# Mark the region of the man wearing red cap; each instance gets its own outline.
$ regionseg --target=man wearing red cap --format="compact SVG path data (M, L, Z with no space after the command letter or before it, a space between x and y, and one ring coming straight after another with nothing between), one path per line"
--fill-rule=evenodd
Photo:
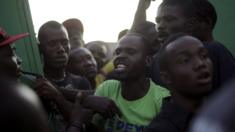
M19 59L16 55L14 51L10 45L11 44L16 41L29 35L27 34L29 33L20 34L12 36L7 35L7 34L1 27L0 29L0 65L0 76L6 77L10 78L14 80L17 80L20 74L21 69L20 68L20 63L21 63Z

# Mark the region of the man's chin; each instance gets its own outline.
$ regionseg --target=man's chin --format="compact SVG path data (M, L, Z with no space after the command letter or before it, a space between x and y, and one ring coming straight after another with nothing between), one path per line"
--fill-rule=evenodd
M109 74L109 78L111 79L120 80L118 81L123 81L127 79L127 75L125 74L113 71L113 72Z
M62 69L66 68L67 64L68 63L55 63L55 64L51 66L55 69Z
M97 74L95 73L89 73L91 74L87 74L87 78L95 78Z

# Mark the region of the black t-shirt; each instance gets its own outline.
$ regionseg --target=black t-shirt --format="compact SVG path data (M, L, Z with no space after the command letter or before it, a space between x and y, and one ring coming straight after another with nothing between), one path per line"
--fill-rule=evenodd
M172 98L168 97L164 99L162 107L160 112L153 120L145 129L144 132L187 132L190 123L194 114L186 110L181 106L175 102L170 99Z
M59 81L54 81L49 79L49 81L50 81L54 84L59 87L69 88L71 89L86 90L90 90L92 89L90 84L88 80L86 78L76 75L69 73L67 73L65 78L63 80Z

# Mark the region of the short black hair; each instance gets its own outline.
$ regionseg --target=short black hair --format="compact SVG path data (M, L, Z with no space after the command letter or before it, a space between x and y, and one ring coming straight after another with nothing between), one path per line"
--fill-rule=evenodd
M66 30L65 27L63 25L56 21L49 21L45 23L40 27L38 34L38 39L40 43L43 43L44 35L45 32L49 29L59 29L64 28L66 32Z
M118 35L118 40L119 40L125 35L129 32L129 29L125 29L121 31L120 31Z
M127 36L137 36L141 38L141 40L144 44L145 49L144 49L147 55L152 55L151 43L150 42L146 37L147 36L142 35L144 34L132 32L128 32L127 34L123 36L123 38Z
M192 17L194 17L200 20L210 24L211 26L211 30L213 30L215 26L217 19L217 14L215 9L213 5L207 0L163 0L163 1L160 6L177 6L181 8L185 17L187 18Z
M166 53L166 47L171 43L174 41L178 40L178 39L186 36L190 36L188 34L182 33L177 33L170 35L167 39L163 44L160 49L157 55L158 64L161 72L161 70L166 70L168 69L168 65L169 59Z

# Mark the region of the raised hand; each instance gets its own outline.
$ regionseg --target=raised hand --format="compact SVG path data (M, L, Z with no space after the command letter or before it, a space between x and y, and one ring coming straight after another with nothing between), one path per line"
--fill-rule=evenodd
M148 9L151 3L151 0L140 0L139 2L139 6L142 5L145 7L145 10Z

